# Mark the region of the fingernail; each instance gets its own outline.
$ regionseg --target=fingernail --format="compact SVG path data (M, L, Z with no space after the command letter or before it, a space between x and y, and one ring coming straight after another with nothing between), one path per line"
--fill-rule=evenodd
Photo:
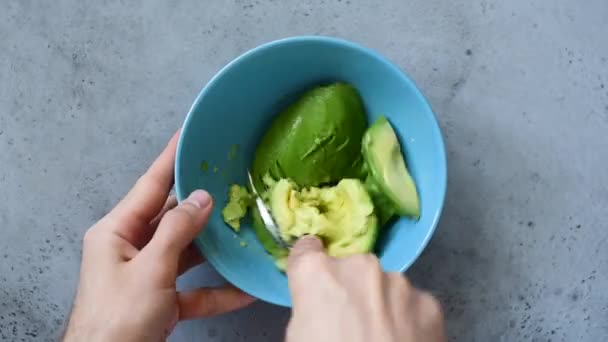
M186 200L186 202L190 203L198 207L199 208L204 208L208 206L211 202L211 198L208 192L207 192L203 190L194 190L196 191L192 192Z
M321 245L323 244L322 240L318 237L314 235L310 234L304 234L303 236L299 238L299 241L302 241L306 243L313 243L318 244L320 241Z
M314 251L319 251L323 250L323 243L321 239L313 235L305 235L298 239L298 240L294 246L293 249L299 250Z

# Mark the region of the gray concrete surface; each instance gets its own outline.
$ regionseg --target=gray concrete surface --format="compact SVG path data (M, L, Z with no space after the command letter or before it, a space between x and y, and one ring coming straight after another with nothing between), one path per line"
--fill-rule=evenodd
M71 303L79 269L80 243L83 232L113 206L142 172L180 124L197 93L219 68L245 50L275 38L301 34L323 34L348 38L381 51L409 73L429 99L443 128L449 157L449 187L445 211L435 238L414 268L408 272L415 283L438 294L445 307L448 332L452 341L608 341L608 224L608 4L605 0L573 1L424 0L188 1L4 1L0 2L0 199L0 339L4 341L46 341L58 336ZM261 303L243 311L218 318L179 324L171 341L281 341L289 311ZM179 281L183 286L221 281L211 270L202 266Z

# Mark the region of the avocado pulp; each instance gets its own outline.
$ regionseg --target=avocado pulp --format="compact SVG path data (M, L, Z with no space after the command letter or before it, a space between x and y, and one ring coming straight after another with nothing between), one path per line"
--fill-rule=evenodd
M278 226L283 240L289 243L294 243L301 237L308 234L315 235L323 240L329 255L338 257L352 254L369 252L373 248L378 228L372 200L360 180L356 179L343 179L334 187L312 187L300 189L294 182L286 179L280 179L270 191L270 208Z
M252 200L251 196L246 188L236 184L232 184L230 188L228 196L229 198L227 205L222 209L222 215L224 220L235 232L239 232L240 228L240 220L246 216L248 207L249 207Z
M398 139L390 123L385 117L381 116L366 132L363 139L363 153L365 164L368 174L366 181L366 185L378 210L382 225L395 214L402 216L409 216L418 220L420 213L420 205L417 190L414 182L407 169Z

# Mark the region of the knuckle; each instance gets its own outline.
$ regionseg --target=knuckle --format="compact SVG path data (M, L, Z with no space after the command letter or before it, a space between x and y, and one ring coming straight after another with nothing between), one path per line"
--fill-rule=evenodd
M392 272L388 275L390 280L393 285L398 287L401 291L408 291L410 290L410 286L408 281L401 273L397 272Z
M422 292L420 295L420 302L425 316L433 320L437 320L442 318L443 316L442 308L440 302L433 296L427 292Z
M112 246L116 241L113 234L106 229L101 229L106 227L100 227L94 226L85 231L82 237L82 246L83 252L92 252L99 251Z
M410 282L402 273L398 272L392 272L388 275L389 277L389 281L390 285L399 297L400 298L406 301L413 296L416 295L416 289L412 286Z
M391 280L394 281L399 284L406 284L407 281L403 274L399 272L390 272L388 275Z
M172 209L167 212L164 216L162 220L173 225L178 225L180 226L193 224L194 222L192 214L184 207L191 204L184 204L183 206L179 206Z
M360 254L352 257L352 263L363 270L370 271L373 273L380 273L381 269L380 264L378 259L375 255L371 254Z
M414 287L411 283L410 280L401 273L395 273L395 277L397 278L399 282L401 287L406 291L411 292L413 291Z
M98 238L98 234L97 230L93 227L91 227L84 233L83 238L83 246L88 246L94 244Z

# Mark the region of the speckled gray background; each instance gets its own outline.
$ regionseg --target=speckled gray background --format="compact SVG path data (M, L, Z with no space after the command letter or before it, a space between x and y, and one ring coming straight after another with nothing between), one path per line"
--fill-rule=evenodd
M0 338L4 341L51 340L59 335L76 285L82 233L121 197L180 124L197 93L219 68L243 51L275 38L299 34L324 34L348 38L381 51L410 74L430 100L445 134L449 163L449 187L444 214L436 236L410 274L416 283L435 292L445 304L448 332L454 341L608 341L608 122L608 2L604 0L573 1L400 0L236 1L45 1L0 1L0 199ZM179 324L172 341L280 341L289 312L260 302L247 310L215 319ZM180 283L186 286L220 281L212 271L203 267L188 274Z

